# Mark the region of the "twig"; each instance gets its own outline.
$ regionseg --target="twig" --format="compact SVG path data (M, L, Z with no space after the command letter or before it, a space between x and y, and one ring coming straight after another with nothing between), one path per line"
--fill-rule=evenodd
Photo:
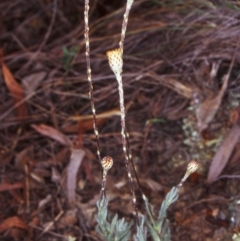
M38 54L46 43L51 33L56 17L57 9L57 4L58 0L54 0L53 14L52 15L51 21L46 34L45 35L43 40L38 49L36 53L36 57Z

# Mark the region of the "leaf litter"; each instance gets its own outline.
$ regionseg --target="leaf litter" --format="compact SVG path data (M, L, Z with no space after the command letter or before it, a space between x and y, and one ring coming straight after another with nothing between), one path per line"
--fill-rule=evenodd
M215 240L218 235L233 237L235 223L229 222L233 214L229 208L240 193L238 179L221 179L206 187L207 174L210 166L229 176L233 174L231 169L223 169L226 163L231 161L232 148L237 141L236 135L227 143L228 137L236 131L237 124L228 123L231 111L239 106L239 72L240 56L238 51L228 82L221 83L231 64L236 48L240 32L239 27L239 6L236 0L227 5L225 1L188 1L184 3L174 1L150 2L139 1L134 4L129 20L129 24L125 42L124 69L123 80L125 95L125 103L132 103L127 110L127 123L133 155L144 190L152 204L159 205L168 190L179 181L194 153L191 147L183 144L184 138L182 119L191 116L188 108L195 101L207 109L200 118L191 120L202 132L205 142L209 143L219 139L219 135L224 136L222 144L210 149L211 153L204 147L203 151L207 157L202 160L203 171L187 182L182 190L179 201L169 210L169 217L172 224L172 240ZM3 13L4 27L0 38L3 43L5 76L0 82L0 149L9 154L0 166L1 193L0 206L5 212L0 215L2 223L12 217L17 217L28 225L28 236L33 239L64 240L68 234L77 237L81 240L99 240L94 233L95 204L99 197L101 178L101 167L96 160L95 137L90 128L91 120L83 43L83 5L72 0L66 5L62 1L56 5L49 2L38 1L25 5L22 0L12 3L0 2L0 9L7 9ZM102 5L97 1L90 19L92 67L96 113L100 118L99 127L102 152L114 158L114 167L109 173L111 183L107 184L107 192L111 197L110 210L128 218L131 214L131 196L126 182L120 138L120 129L117 86L109 69L105 52L117 46L122 20L124 6L121 2ZM25 166L19 169L14 166L14 159L31 145L33 153L26 159ZM198 67L207 62L210 66L219 61L219 67L214 80L200 77L212 74ZM8 226L1 235L6 238L24 239L25 233L8 231L12 228ZM81 142L79 159L70 162L71 150L77 140ZM71 61L63 62L62 48L79 50L71 54ZM23 191L27 173L29 181L29 209ZM234 176L239 174L239 157L235 162ZM145 127L146 121L155 119L164 120L160 122L154 122ZM34 76L37 64L41 66L41 74ZM74 213L74 207L68 204L70 199L81 214ZM24 90L24 80L30 83L30 90ZM211 211L219 208L219 212L214 218ZM17 109L17 115L13 116L9 108ZM121 182L119 191L113 186ZM56 18L53 22L53 13L57 9ZM80 189L79 179L85 181ZM217 161L213 158L224 153ZM36 78L36 83L32 82L31 78ZM23 131L16 132L21 126ZM183 220L179 225L176 220ZM212 201L211 195L217 197ZM20 226L14 230L21 230ZM21 84L17 80L23 80Z

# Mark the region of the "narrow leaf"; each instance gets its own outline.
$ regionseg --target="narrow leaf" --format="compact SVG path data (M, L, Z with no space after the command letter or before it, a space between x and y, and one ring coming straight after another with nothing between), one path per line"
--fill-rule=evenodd
M21 85L17 82L8 68L4 62L2 60L2 69L4 80L8 89L10 92L14 102L16 106L17 114L18 117L26 117L27 115L27 107L25 101L24 103L24 98L25 98L23 89Z
M213 158L208 175L207 181L209 182L207 183L211 183L219 176L226 165L231 155L234 148L240 137L240 126L237 124L235 124L225 138Z
M19 182L11 184L9 183L4 182L0 184L0 192L5 191L17 189L23 188L24 187L23 183Z
M228 82L228 78L226 77L225 76L224 81L221 89L215 98L207 99L200 104L196 110L196 115L198 123L198 127L200 133L201 132L208 127L208 125L213 119L220 105L225 91L227 87Z
M85 153L82 149L72 149L71 152L70 162L67 169L67 194L68 200L70 204L75 202L75 193L77 181L77 174L80 166L84 157Z
M7 229L12 228L14 227L23 229L28 230L28 227L26 223L22 221L19 217L15 216L11 217L10 217L6 219L2 222L0 224L0 233L1 233L7 230Z
M234 65L235 60L237 55L240 42L240 39L238 39L237 47L236 48L230 65L227 73L223 78L223 84L220 91L219 92L216 97L208 99L199 105L199 106L196 111L196 115L198 122L198 126L199 132L201 132L208 127L208 125L213 119L220 105L225 91L228 85L230 74Z
M72 144L71 140L66 136L62 133L56 129L50 126L44 124L36 125L32 124L31 126L38 132L43 135L51 138L66 146L71 146Z

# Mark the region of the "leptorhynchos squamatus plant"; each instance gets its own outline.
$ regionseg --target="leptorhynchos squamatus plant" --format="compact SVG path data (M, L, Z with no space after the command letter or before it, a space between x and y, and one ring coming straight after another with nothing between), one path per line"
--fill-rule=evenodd
M89 95L93 117L93 129L96 137L97 155L103 169L101 197L97 204L98 213L97 214L97 225L96 230L104 241L128 241L132 238L136 241L147 241L147 230L154 241L166 241L170 240L170 234L169 221L166 219L168 207L178 199L179 190L189 175L197 170L199 164L195 161L191 161L188 166L185 175L177 186L172 188L163 202L157 215L144 193L141 190L139 181L132 160L131 150L129 145L128 136L125 119L124 94L122 75L123 62L124 42L128 21L129 13L133 3L133 0L128 0L126 4L126 10L124 14L121 32L121 37L118 48L108 51L107 55L110 67L114 74L118 83L119 101L121 116L121 126L122 146L125 159L125 164L127 175L129 181L132 197L133 206L135 211L135 229L134 226L134 221L128 222L123 218L119 219L116 213L112 219L108 212L108 200L107 200L105 191L108 170L113 166L113 159L109 156L101 158L99 139L99 134L96 121L96 112L93 97L93 87L91 74L90 57L89 26L88 24L89 20L88 16L89 10L89 0L85 0L85 9L84 13L85 29L86 58L87 68L87 76L89 84ZM145 204L146 215L140 215L137 206L137 201L135 193L135 189L132 172L131 173L130 163L132 164L134 176L136 179L139 189L142 194L142 198Z

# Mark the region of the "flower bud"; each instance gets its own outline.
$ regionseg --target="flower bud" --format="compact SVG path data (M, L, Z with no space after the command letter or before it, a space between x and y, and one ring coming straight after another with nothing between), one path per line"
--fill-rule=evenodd
M113 163L113 159L109 156L104 157L101 161L102 167L104 171L107 171L112 167Z
M108 58L110 67L116 76L120 75L122 73L122 69L123 63L121 49L119 48L117 49L111 50L106 53Z

